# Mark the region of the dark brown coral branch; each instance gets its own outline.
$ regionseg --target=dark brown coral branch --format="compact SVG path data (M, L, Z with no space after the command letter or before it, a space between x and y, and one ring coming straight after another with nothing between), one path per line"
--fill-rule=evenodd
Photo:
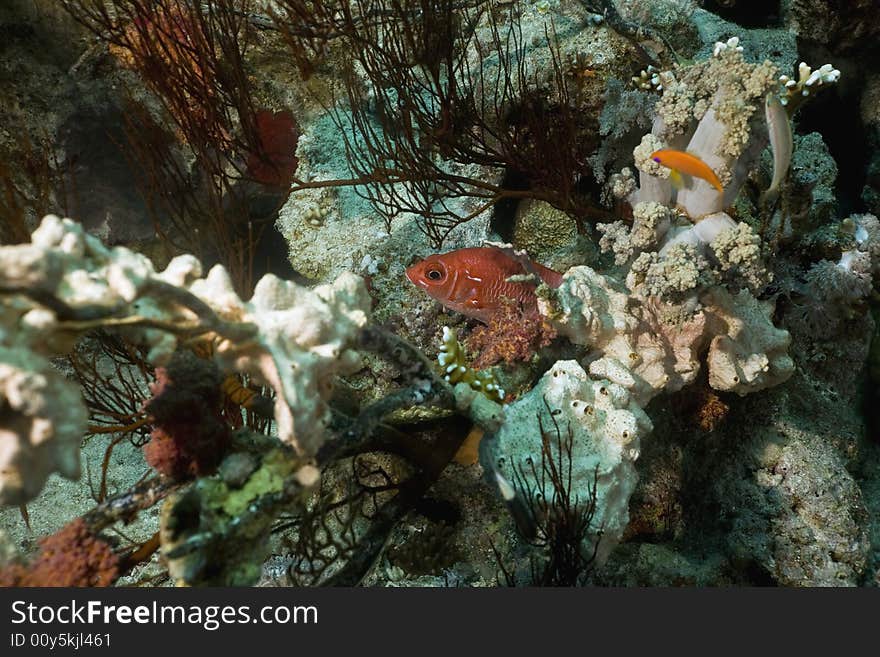
M594 126L585 125L567 81L555 34L549 29L545 35L551 61L550 71L531 71L516 13L511 11L503 28L482 2L464 3L449 0L359 0L317 13L314 22L326 21L324 32L340 40L351 59L343 70L348 109L334 111L354 177L362 183L355 191L371 202L388 225L404 212L419 215L422 229L437 247L454 227L486 211L502 199L531 198L544 200L574 215L580 226L604 214L578 189L579 174L593 149ZM311 47L288 22L278 22L292 49L303 54ZM480 165L519 182L514 187L470 174L471 165ZM289 15L303 18L303 2L287 0ZM474 206L464 211L454 199L471 198ZM484 15L489 27L476 29ZM362 74L366 74L368 90L364 88Z

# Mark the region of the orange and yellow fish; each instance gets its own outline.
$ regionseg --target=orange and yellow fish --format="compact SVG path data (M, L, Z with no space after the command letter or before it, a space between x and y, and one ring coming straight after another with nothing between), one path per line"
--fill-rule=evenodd
M722 194L724 190L719 179L711 167L698 157L690 153L673 149L660 149L651 154L651 159L662 166L670 169L670 181L676 189L681 189L684 185L682 174L700 178L707 181Z
M525 307L537 303L534 283L508 282L509 276L535 273L549 286L556 288L562 283L562 274L536 263L530 262L534 272L528 272L522 262L499 249L490 247L462 249L443 254L432 255L406 269L406 276L410 281L446 307L486 323L502 308L502 298L512 299Z

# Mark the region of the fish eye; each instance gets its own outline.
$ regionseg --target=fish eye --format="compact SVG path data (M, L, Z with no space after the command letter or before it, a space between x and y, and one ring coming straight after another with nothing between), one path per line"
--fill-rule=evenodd
M436 269L431 269L426 272L427 278L431 280L436 281L440 280L443 276L442 272Z

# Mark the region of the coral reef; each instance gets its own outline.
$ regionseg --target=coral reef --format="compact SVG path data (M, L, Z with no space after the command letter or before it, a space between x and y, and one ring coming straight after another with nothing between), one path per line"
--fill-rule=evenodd
M0 544L3 583L400 586L575 585L864 585L880 582L880 449L875 443L879 346L875 281L880 269L878 75L863 63L875 53L872 3L796 0L779 3L607 0L395 2L64 0L58 12L17 1L0 8L0 119L0 466ZM491 248L516 266L457 269L467 252L483 265Z

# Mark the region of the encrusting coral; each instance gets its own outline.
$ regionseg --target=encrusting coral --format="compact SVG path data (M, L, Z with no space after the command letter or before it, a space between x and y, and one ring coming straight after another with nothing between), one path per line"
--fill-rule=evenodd
M36 557L28 564L10 563L0 570L0 586L37 587L80 587L111 586L118 576L120 560L108 543L93 533L82 518L77 518L55 533L40 540L40 549Z
M590 527L582 547L586 554L595 553L597 563L602 563L621 537L628 521L628 501L639 478L633 464L640 452L640 439L652 430L651 421L625 388L608 380L592 379L576 361L558 361L531 391L505 408L506 420L495 437L492 448L492 465L506 480L513 481L530 477L531 465L542 461L541 422L549 422L547 415L551 414L562 432L572 431L571 453L564 456L570 460L569 486L578 504L592 504L587 493L592 487L595 476L595 506ZM532 494L551 499L550 482L541 480ZM562 444L551 444L551 459L563 462Z
M475 328L466 343L469 350L477 355L473 363L474 368L482 369L500 363L529 362L538 350L551 344L556 335L556 331L543 315L534 307L523 308L512 300L502 301L500 309L489 321L487 325L482 325Z

